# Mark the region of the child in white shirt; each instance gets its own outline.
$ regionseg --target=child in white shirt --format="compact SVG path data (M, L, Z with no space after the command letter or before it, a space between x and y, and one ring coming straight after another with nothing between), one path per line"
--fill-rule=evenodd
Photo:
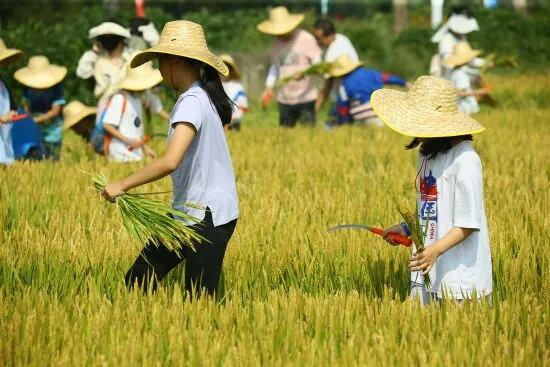
M225 54L220 56L229 69L229 75L222 79L222 84L226 93L233 103L233 112L231 122L230 124L225 125L225 129L239 131L244 114L248 111L248 100L246 92L240 81L240 72L232 56Z

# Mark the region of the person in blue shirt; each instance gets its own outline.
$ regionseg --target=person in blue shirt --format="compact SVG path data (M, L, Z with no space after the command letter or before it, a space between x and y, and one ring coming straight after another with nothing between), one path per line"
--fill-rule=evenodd
M23 93L24 103L27 110L33 117L35 123L40 126L45 159L59 160L62 140L63 126L62 106L66 103L64 97L63 87L61 83L67 74L67 69L62 66L50 64L48 59L44 56L32 56L27 66L16 71L14 75L15 79L25 86Z
M406 87L408 83L403 78L376 70L363 67L361 61L353 61L346 55L342 55L336 59L329 73L331 77L336 78L339 84L338 89L336 105L331 112L331 116L327 124L328 128L338 125L348 124L352 123L376 126L383 126L382 122L376 115L370 104L370 99L373 92L384 87L385 84L391 84Z

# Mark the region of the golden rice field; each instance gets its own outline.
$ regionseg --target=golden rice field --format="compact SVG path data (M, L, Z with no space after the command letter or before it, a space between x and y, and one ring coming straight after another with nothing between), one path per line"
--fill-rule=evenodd
M252 112L242 132L228 135L239 188L242 215L229 246L224 267L224 285L219 298L188 301L182 293L182 269L177 269L154 295L125 290L123 276L141 247L124 232L115 207L100 200L90 187L90 178L80 171L101 171L116 180L140 166L107 164L102 159L88 160L77 137L67 135L61 163L18 164L0 171L1 184L0 239L0 366L254 366L258 365L341 366L541 366L550 365L550 250L549 245L550 157L550 75L492 77L500 109L484 109L477 117L488 129L474 141L484 164L485 202L490 227L495 291L492 304L467 304L462 307L450 302L424 308L408 300L407 249L390 247L372 234L353 232L327 233L327 226L348 222L386 226L399 220L394 203L414 205L415 154L402 149L407 140L388 129L343 128L336 131L300 128L290 131L276 128L275 113ZM141 190L158 191L170 189L169 178ZM160 138L154 144L160 150L164 143Z

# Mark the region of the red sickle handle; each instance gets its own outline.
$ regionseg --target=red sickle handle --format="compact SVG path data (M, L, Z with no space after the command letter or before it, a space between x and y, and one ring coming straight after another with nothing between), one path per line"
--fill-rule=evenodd
M411 247L412 243L413 242L411 238L394 233L391 233L387 235L388 239L389 239L406 247ZM369 230L374 233L381 236L384 232L384 230L380 228L372 227Z
M149 136L145 136L143 140L142 139L142 144L145 144L151 140L151 137ZM134 149L133 147L129 147L128 149L129 151L133 151Z
M11 120L13 122L24 119L28 117L28 114L24 113L23 114L19 114L12 117Z

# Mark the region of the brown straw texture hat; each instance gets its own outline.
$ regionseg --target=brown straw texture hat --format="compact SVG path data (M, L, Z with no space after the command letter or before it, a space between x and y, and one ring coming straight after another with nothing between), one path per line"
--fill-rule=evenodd
M17 49L8 49L4 42L0 37L0 63L4 63L8 64L9 63L16 62L20 59L22 55L22 51Z
M269 11L269 17L267 20L263 21L257 25L257 28L260 32L276 36L288 34L298 27L298 26L304 19L304 14L291 14L286 7L281 6L273 8Z
M204 32L201 25L188 21L181 20L175 21L167 22L162 30L158 44L136 55L131 62L131 67L134 68L159 56L159 54L165 54L189 58L201 61L211 66L224 76L228 76L228 69L222 60L208 49Z
M455 67L463 65L471 61L481 54L483 52L480 50L475 50L471 48L470 44L466 41L461 41L456 43L453 50L453 53L449 56L443 61L444 65L448 67Z
M339 77L348 74L363 64L361 61L352 61L350 57L346 54L345 54L338 57L334 62L331 68L329 73L331 77Z
M67 104L63 109L64 127L64 131L72 127L77 124L85 118L89 116L97 113L97 108L85 105L79 101L74 100Z
M19 69L15 72L14 77L20 83L28 87L38 89L44 89L49 88L61 82L65 77L67 73L67 68L65 67L51 64L46 56L38 55L30 58L27 66Z
M458 98L458 92L449 81L439 77L431 76L421 76L414 83L408 92L404 92L391 89L381 89L374 92L371 98L371 104L378 117L387 125L394 130L404 135L421 138L448 137L480 133L486 129L467 114L459 112L457 104Z
M228 54L224 54L220 55L220 57L225 64L233 69L234 77L238 79L241 77L240 71L235 62L232 56Z

